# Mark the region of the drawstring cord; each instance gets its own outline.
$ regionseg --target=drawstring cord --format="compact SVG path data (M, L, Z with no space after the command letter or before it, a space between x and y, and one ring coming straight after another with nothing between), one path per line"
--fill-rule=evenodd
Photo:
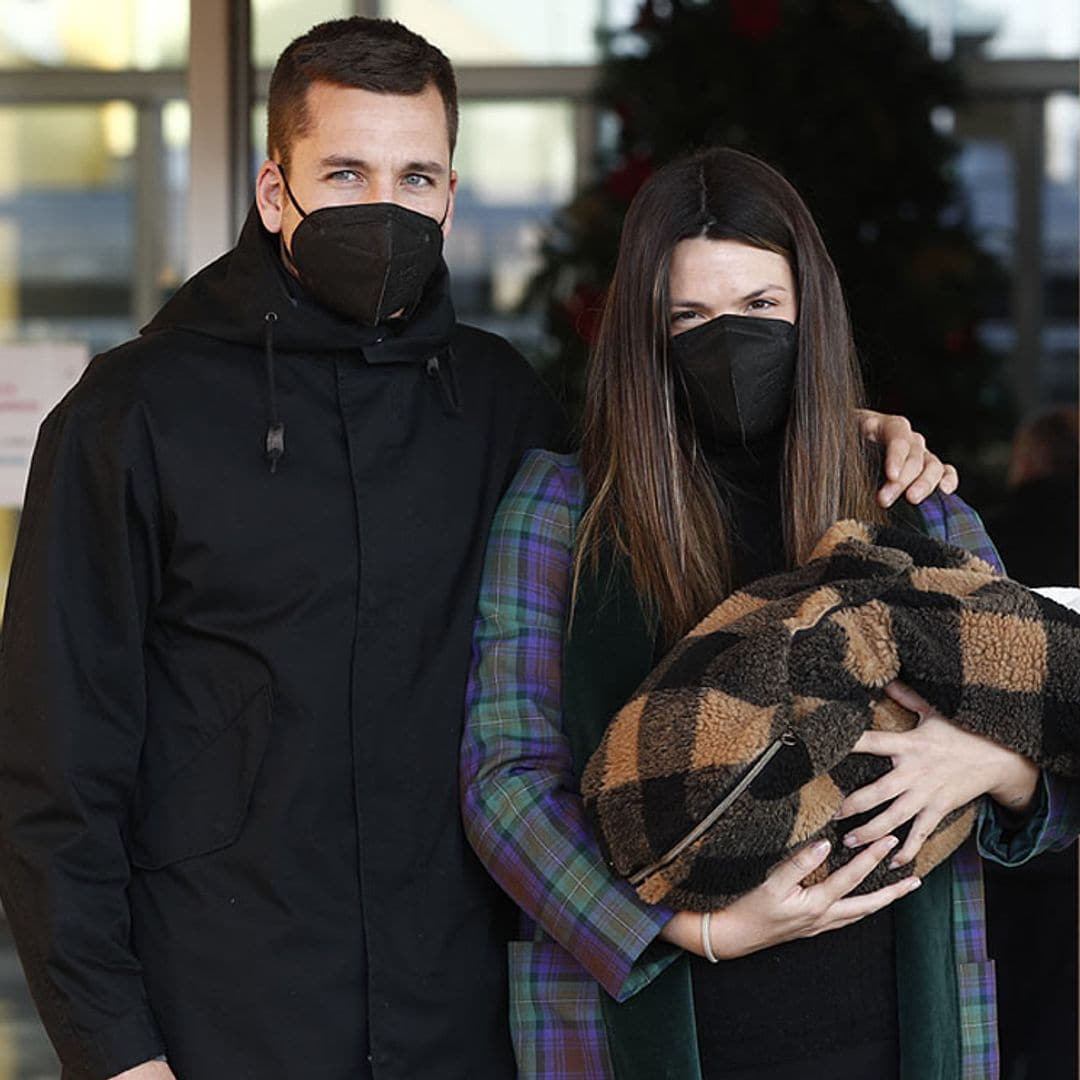
M452 350L449 346L444 349L442 353L429 358L426 365L426 372L429 377L436 379L441 391L446 415L453 416L459 416L462 411L459 388L453 363L453 355Z
M279 417L277 409L274 354L273 349L273 329L278 317L276 312L270 311L265 314L265 346L266 368L270 418L265 440L265 453L271 474L276 472L278 462L285 453L285 426Z

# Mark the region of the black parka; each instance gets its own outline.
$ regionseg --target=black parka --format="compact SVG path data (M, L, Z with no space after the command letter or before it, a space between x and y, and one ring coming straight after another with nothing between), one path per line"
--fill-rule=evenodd
M252 212L236 249L194 277L135 340L99 357L40 429L12 572L0 663L0 889L38 1007L71 1078L97 1080L164 1052L180 1080L461 1080L514 1075L507 1033L503 939L511 912L464 842L457 806L457 758L474 607L488 525L524 450L558 443L558 411L525 362L500 338L456 323L442 266L404 326L366 330L316 306L281 268L275 242ZM267 431L284 424L284 455L267 456Z

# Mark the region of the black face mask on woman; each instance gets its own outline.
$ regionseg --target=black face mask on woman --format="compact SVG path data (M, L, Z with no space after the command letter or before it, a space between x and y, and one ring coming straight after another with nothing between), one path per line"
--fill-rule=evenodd
M320 208L308 213L297 202L281 169L285 190L302 219L292 234L291 249L286 249L304 285L316 300L335 312L362 325L373 327L399 312L411 315L442 256L442 222L393 203L352 204Z
M797 348L796 328L784 320L724 314L673 338L670 343L671 355L685 382L690 410L703 447L743 444L777 432L787 420L794 383Z

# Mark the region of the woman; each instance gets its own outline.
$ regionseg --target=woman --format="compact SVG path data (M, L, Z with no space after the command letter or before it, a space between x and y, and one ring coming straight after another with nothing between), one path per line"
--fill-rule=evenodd
M995 1077L992 979L984 952L978 857L970 843L922 883L910 877L864 896L851 893L880 860L907 863L943 815L983 793L991 795L978 829L983 854L1018 863L1080 825L1074 790L1045 778L1025 758L953 727L899 683L890 692L923 717L910 734L867 733L855 749L892 757L892 771L846 800L841 815L863 814L844 841L859 853L825 880L809 881L828 851L811 845L777 867L764 884L709 918L647 905L606 867L584 822L577 780L605 725L665 651L735 585L800 562L831 523L846 516L879 521L874 464L857 434L860 376L839 283L810 214L789 184L761 161L721 148L666 166L643 187L628 213L590 374L583 443L578 458L534 452L524 463L495 520L478 617L462 774L466 831L482 862L524 911L522 939L510 944L512 1023L521 1076L843 1080ZM996 559L977 516L955 498L934 497L913 522L932 535ZM889 834L907 821L913 824L902 846Z

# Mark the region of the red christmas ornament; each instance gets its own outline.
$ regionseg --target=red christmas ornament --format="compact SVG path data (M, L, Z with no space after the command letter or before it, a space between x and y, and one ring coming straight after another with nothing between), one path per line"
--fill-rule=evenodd
M781 20L780 0L729 0L730 14L730 30L734 35L756 41L765 41L778 30Z

